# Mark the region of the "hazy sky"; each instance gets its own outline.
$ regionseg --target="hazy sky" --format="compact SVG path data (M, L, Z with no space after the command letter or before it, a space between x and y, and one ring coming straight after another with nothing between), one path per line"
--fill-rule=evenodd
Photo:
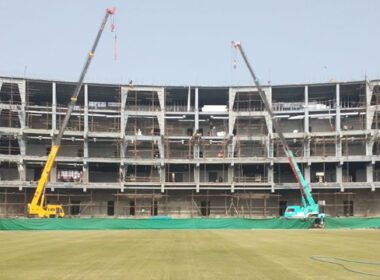
M378 15L380 11L380 1L374 0L322 0L317 1L299 0L268 0L264 1L224 0L116 0L112 1L98 0L69 0L63 1L41 0L0 0L0 75L23 76L46 79L76 81L103 17L105 8L114 6L118 9L115 20L117 37L118 59L114 60L114 35L108 25L104 33L86 79L93 82L126 83L131 79L136 84L182 85L252 85L247 71L240 57L231 47L231 40L241 41L260 80L265 84L269 81L278 84L355 80L379 78L380 43ZM233 58L238 58L237 69L233 69Z

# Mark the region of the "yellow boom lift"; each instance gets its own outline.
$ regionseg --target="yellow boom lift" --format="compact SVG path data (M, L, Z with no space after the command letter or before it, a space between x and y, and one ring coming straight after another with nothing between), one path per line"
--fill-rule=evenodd
M99 41L109 17L115 13L115 8L108 8L106 12L91 50L88 54L86 61L73 94L70 99L70 102L64 119L57 136L55 138L40 178L37 185L32 201L28 205L28 213L29 217L38 217L42 218L59 217L64 217L64 211L62 205L54 204L46 204L45 197L45 193L46 185L49 179L49 176L59 150L64 132L76 103L86 74L96 50Z

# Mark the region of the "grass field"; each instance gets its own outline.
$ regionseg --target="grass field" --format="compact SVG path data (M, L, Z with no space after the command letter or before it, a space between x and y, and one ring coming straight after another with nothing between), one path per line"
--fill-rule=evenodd
M166 279L302 279L376 279L376 277L367 276L351 272L340 266L311 260L310 255L337 257L354 260L364 260L380 262L380 231L372 230L271 230L169 230L151 231L38 231L22 232L0 231L0 279ZM343 263L350 269L380 274L380 266L347 263Z

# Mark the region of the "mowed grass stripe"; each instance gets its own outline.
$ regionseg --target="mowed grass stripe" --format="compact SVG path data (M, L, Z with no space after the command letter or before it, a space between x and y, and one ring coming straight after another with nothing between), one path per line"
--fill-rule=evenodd
M337 266L311 261L309 256L316 255L329 256L350 259L361 259L380 262L380 244L379 231L371 230L338 231L326 230L226 230L153 230L151 231L49 231L27 232L0 232L0 279L186 279L330 279L370 279L366 276L351 273ZM371 268L350 264L354 269L378 271L380 267Z

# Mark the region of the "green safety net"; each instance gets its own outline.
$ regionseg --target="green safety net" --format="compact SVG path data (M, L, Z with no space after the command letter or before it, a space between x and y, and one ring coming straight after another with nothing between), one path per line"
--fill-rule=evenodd
M289 219L280 218L260 219L228 218L203 218L181 219L171 219L167 217L144 219L123 219L101 218L75 218L53 219L36 219L18 218L0 219L0 230L138 230L177 229L305 229L312 228L313 224L313 220ZM334 218L326 217L325 229L355 229L380 228L380 218Z
M326 220L325 224L325 228L330 229L372 229L370 228L376 229L380 229L380 217L366 218L351 217L345 218L335 218L327 217Z
M0 219L0 230L130 230L139 229L143 230L164 229L301 229L310 228L312 224L312 220L290 220L278 218L266 219L221 218L203 218L181 219L171 219L167 218L155 219L120 219L98 218L84 218L44 219L38 219L16 218L14 219Z

